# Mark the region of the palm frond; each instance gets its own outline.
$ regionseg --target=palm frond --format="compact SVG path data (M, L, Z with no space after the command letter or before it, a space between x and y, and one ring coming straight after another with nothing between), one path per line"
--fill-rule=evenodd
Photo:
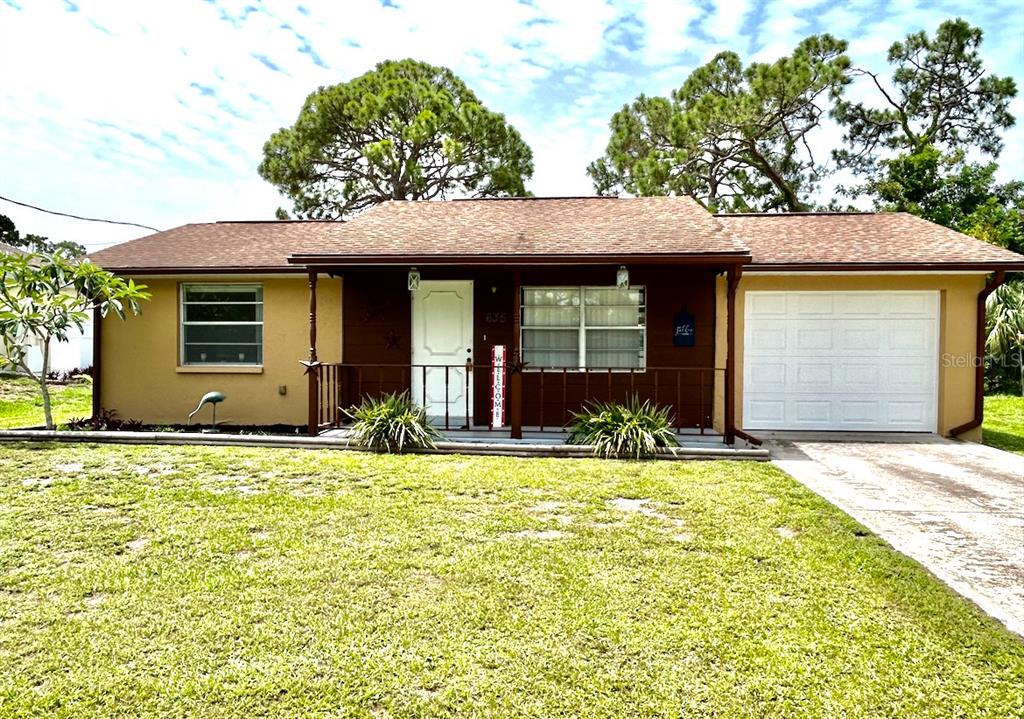
M986 350L989 354L1003 356L1024 347L1024 286L1014 283L1000 286L986 300Z

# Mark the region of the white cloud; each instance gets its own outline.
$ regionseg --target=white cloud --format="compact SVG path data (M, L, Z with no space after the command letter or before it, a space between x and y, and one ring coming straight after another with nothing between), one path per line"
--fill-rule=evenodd
M604 0L586 4L548 0L448 0L433 2L398 0L395 8L374 0L303 0L302 7L289 0L266 0L253 10L246 0L123 3L112 0L74 0L78 13L56 0L0 0L0 194L76 214L133 220L160 227L221 218L262 218L286 201L256 175L263 142L277 128L293 122L306 96L318 86L345 81L390 58L413 57L453 68L491 109L505 113L534 148L536 171L529 188L539 194L587 194L593 190L584 168L604 150L609 116L640 93L663 94L680 85L694 65L722 49L735 49L744 59L770 60L787 53L809 32L826 31L850 39L854 60L884 71L884 52L892 41L920 28L932 30L941 19L961 14L986 29L985 58L999 72L1024 80L1024 16L1007 1L976 7L964 0L929 3L901 0L880 13L876 0L771 0L764 4L747 1ZM0 202L0 211L13 217L23 230L94 243L121 241L144 231L60 219ZM1024 130L1016 128L1006 135L1004 175L1024 164ZM816 140L826 147L836 141L838 128L827 128ZM849 90L853 96L869 96L869 89L860 82ZM1024 116L1024 100L1017 100L1013 112Z
M741 37L741 30L752 8L751 0L715 0L712 4L712 12L700 22L702 29L715 40L721 42L734 42Z
M690 24L702 15L702 6L696 2L680 2L676 0L646 0L641 3L639 14L645 26L646 32L644 40L644 57L646 64L655 66L667 62L688 50L695 44L690 29Z

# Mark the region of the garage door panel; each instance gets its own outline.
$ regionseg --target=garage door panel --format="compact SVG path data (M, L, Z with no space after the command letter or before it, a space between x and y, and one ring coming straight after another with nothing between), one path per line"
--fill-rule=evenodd
M785 421L786 415L785 401L781 399L763 399L751 398L748 403L746 410L749 413L751 421L757 424L774 425Z
M785 321L774 322L769 320L764 322L750 332L749 336L750 348L750 353L755 355L759 352L773 354L787 347L787 330Z
M813 423L830 422L832 418L833 402L826 400L802 400L798 399L793 401L793 415L798 423Z
M781 293L759 293L758 295L749 297L746 304L748 314L755 317L783 317L787 316L788 299L786 295Z
M938 292L751 292L746 295L746 318L744 376L744 426L750 429L805 429L935 431L937 412L938 332Z
M870 423L876 421L880 414L881 404L878 400L866 399L861 396L851 398L847 397L837 399L838 419L842 425Z
M928 327L923 325L921 320L914 320L898 319L889 321L894 325L889 334L888 348L897 351L909 351L913 353L922 353L927 352L929 347L934 343Z
M798 352L821 350L832 350L835 346L832 328L827 326L815 327L812 326L808 327L796 327L794 333L794 341L791 347Z
M935 369L927 361L894 361L885 368L885 376L886 380L882 388L887 391L898 392L924 393L928 392L935 382Z
M936 300L935 293L906 293L899 303L894 304L888 308L888 315L894 317L919 317L925 319L933 319Z
M858 326L854 323L849 323L854 326L844 325L834 328L838 338L837 347L845 351L862 352L877 352L883 343L882 329L875 325ZM858 323L865 323L865 321L858 321Z
M926 421L928 416L928 408L925 403L918 401L904 401L890 400L888 403L888 414L889 424L903 425L904 424L918 424Z
M805 362L794 366L794 384L797 391L812 391L831 390L833 381L833 368L831 364Z
M873 318L885 313L884 296L857 296L846 294L835 294L835 316L850 318Z
M777 362L762 362L751 367L749 378L751 383L758 385L766 391L775 391L784 390L787 385L787 367L785 363Z
M803 293L793 296L789 303L792 307L796 315L805 317L812 316L830 316L834 313L833 296L828 294L808 293Z
M878 388L881 382L882 369L875 363L865 364L859 364L851 362L840 363L839 375L841 379L839 385L836 389L840 391L851 391L859 393Z

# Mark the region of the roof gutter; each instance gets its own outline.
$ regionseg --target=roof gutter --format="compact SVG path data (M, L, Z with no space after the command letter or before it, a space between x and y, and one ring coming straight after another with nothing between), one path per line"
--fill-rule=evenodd
M750 253L737 252L733 253L683 254L670 253L618 254L553 254L537 255L515 254L486 255L371 255L313 254L297 254L287 257L289 264L309 267L318 266L402 266L406 265L429 266L485 266L592 265L630 263L675 264L742 264L751 262Z
M986 282L985 287L978 293L976 312L975 394L974 409L974 415L971 420L950 430L950 436L956 436L977 428L982 425L984 414L985 343L986 335L986 300L1005 280L1005 270L997 270Z
M833 263L754 263L744 268L746 273L771 272L810 272L833 271L859 272L902 271L977 271L981 272L1020 271L1024 270L1024 262L1000 262L904 262L876 263L855 262Z
M121 267L100 265L103 269L115 274L127 276L162 275L168 276L189 275L227 275L244 274L248 275L271 274L288 274L297 275L304 274L302 268L293 266L282 267L278 266L231 266L213 267L209 266L195 267Z

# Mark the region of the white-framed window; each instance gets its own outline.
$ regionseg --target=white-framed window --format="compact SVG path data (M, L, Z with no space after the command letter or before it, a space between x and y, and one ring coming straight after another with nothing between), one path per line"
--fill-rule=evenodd
M258 284L214 283L181 284L181 365L261 365L263 360L263 287Z
M644 287L619 288L615 287L576 286L572 287L523 287L521 302L521 338L522 359L527 363L527 369L608 369L617 370L644 369L646 362L646 311Z

